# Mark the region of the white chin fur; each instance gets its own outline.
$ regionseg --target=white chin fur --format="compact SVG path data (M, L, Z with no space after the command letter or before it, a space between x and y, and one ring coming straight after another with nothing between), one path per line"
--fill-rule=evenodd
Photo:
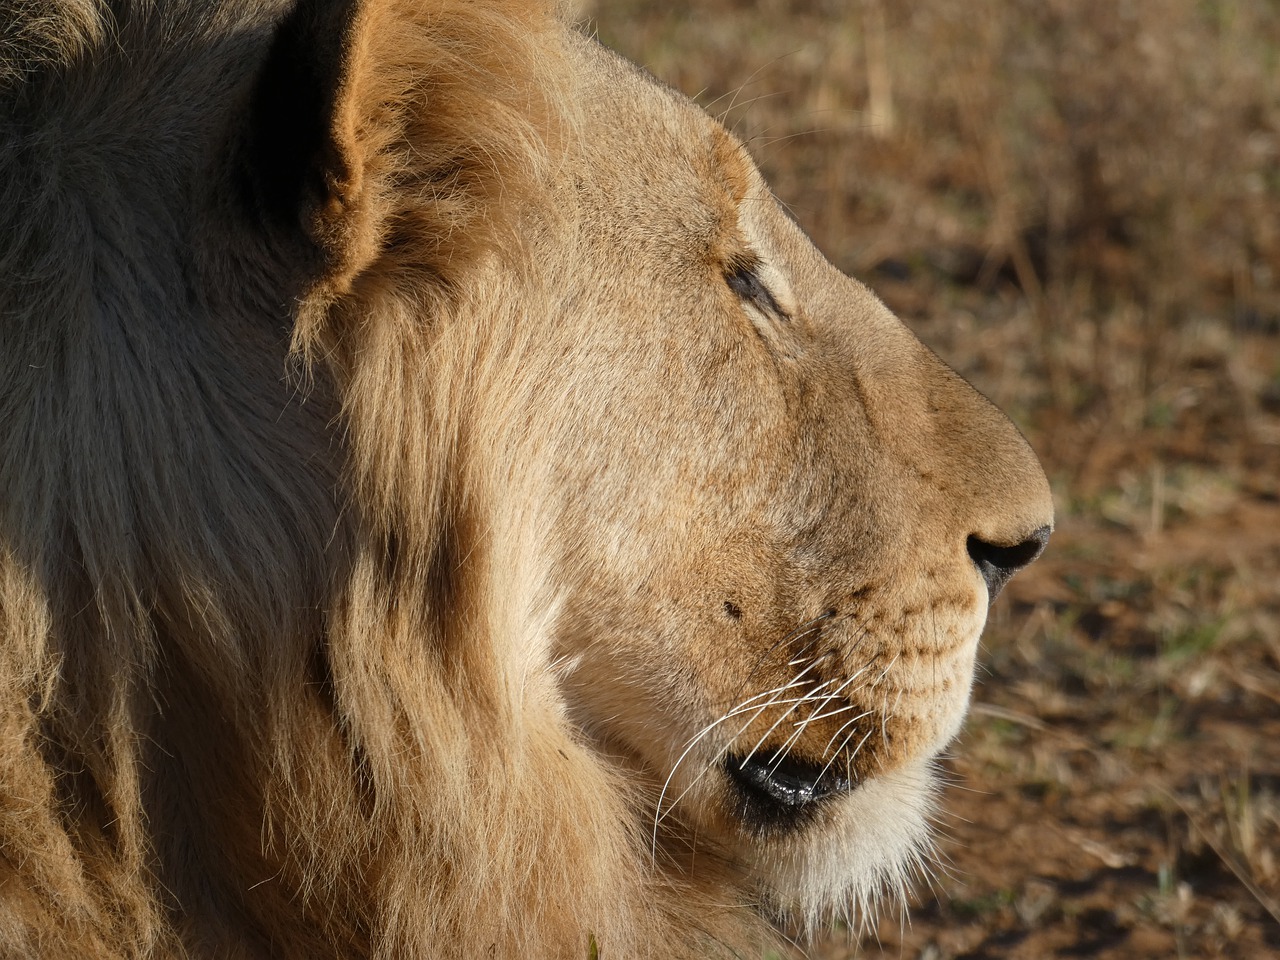
M928 873L928 864L936 859L929 827L938 791L932 761L922 759L896 771L865 782L842 800L830 822L806 832L779 852L779 860L768 865L769 897L788 917L815 932L839 919L855 929L873 918L882 907L902 905L911 886Z

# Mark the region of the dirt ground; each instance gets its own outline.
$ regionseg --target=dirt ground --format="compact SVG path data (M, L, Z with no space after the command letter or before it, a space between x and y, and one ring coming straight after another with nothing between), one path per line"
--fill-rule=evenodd
M867 282L925 341L1015 418L1042 457L1056 490L1059 524L1047 555L1006 590L987 629L972 717L948 758L938 869L909 910L809 948L817 958L1280 958L1280 9L1270 0L1019 0L700 0L676 6L633 0L584 0L579 7L606 41L722 116L749 145L784 201L837 266Z

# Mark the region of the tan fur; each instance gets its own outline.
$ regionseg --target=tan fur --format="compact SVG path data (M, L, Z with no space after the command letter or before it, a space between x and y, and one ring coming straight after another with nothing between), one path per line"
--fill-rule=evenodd
M909 336L868 291L830 268L780 210L737 143L697 109L532 5L505 0L316 0L292 15L282 1L0 0L0 560L0 955L42 957L613 957L697 957L765 950L779 916L815 923L897 892L925 850L932 758L958 729L988 598L965 543L1017 544L1052 521L1045 479L1016 430ZM723 765L753 747L841 765L853 786L787 828L750 821ZM302 62L299 109L315 110L315 148L292 181L294 137L273 139L269 85ZM735 269L756 276L774 303L730 288Z

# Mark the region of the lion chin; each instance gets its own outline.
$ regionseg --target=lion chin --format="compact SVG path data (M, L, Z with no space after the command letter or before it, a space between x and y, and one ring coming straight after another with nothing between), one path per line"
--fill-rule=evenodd
M1048 483L1013 425L906 331L867 289L828 265L774 199L740 143L692 104L527 0L49 0L0 3L0 587L0 955L32 957L695 957L764 955L800 928L868 916L929 869L935 758L957 732L967 707L978 638L998 589L1042 550L1053 522Z

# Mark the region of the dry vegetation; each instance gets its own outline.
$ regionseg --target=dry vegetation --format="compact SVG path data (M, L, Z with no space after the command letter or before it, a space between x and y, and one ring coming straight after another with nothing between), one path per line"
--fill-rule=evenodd
M690 6L633 0L584 2L602 38L721 115L748 141L782 198L837 265L868 282L933 347L1015 417L1045 461L1058 496L1059 528L1048 555L1008 590L987 633L974 715L950 762L945 867L912 911L909 927L888 919L853 948L835 940L820 957L987 958L1280 957L1280 8L1269 0L697 0Z

